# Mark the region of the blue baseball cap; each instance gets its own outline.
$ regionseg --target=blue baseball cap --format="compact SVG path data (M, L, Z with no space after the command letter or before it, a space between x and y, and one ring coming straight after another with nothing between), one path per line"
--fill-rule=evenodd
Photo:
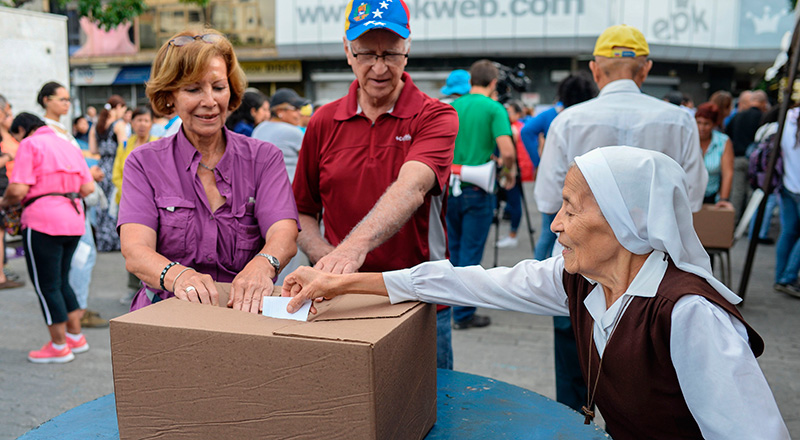
M350 0L346 8L345 37L351 42L364 33L374 29L387 29L392 31L405 40L410 36L409 11L407 6L403 0Z
M448 75L445 86L440 89L441 95L453 95L451 94L465 95L469 93L471 89L470 80L470 75L468 71L461 69L453 71Z

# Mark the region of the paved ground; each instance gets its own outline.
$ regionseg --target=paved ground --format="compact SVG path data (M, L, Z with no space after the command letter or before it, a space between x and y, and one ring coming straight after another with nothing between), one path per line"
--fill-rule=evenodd
M40 347L48 337L34 293L29 283L23 288L0 291L0 322L3 336L0 340L0 439L12 439L55 416L75 406L112 392L113 388L108 333L108 329L88 329L84 331L92 349L66 365L33 365L26 360L27 351ZM555 398L552 345L551 318L507 312L482 311L492 317L494 324L484 329L454 331L455 366L458 370L491 377L533 390L551 398ZM800 438L800 300L772 292L774 248L761 246L758 251L745 306L741 310L745 317L766 340L766 350L759 361L772 388L782 413L794 438ZM95 270L89 306L107 317L119 316L128 310L118 301L126 292L126 274L120 253L100 254ZM518 248L499 250L500 265L510 265L533 254L525 232ZM746 242L739 242L733 250L734 290L738 288L740 274L746 251ZM13 259L8 266L19 273L26 273L24 259ZM492 265L492 248L488 246L483 266ZM534 224L538 231L539 214L531 207ZM508 227L504 222L501 232Z

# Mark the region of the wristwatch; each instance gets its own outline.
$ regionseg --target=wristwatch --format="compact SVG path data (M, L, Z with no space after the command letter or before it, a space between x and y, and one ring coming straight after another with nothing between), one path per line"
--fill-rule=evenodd
M275 276L279 275L280 269L281 267L280 262L276 257L269 254L263 253L259 253L256 255L266 258L271 265L272 265L275 270Z

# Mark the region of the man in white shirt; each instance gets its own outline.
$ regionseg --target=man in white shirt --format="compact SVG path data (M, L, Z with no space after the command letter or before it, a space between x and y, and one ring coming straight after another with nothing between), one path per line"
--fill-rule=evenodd
M627 145L662 152L674 159L686 171L689 199L694 212L701 208L708 177L703 161L696 123L690 115L676 106L642 93L640 88L653 65L648 59L649 47L643 35L638 29L625 25L617 25L607 29L598 37L593 54L595 58L589 65L600 92L597 97L564 110L553 121L548 132L533 194L539 211L551 219L561 206L561 193L567 171L574 158L598 147L618 145ZM568 318L554 317L557 400L577 410L586 400L586 387L578 365L573 333ZM549 228L550 224L543 224L542 229Z

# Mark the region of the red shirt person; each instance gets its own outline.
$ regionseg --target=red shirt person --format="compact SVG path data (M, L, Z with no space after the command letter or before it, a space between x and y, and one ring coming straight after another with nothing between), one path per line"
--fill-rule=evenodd
M346 96L319 109L309 123L300 153L293 188L300 216L301 230L297 243L318 269L334 273L349 273L361 270L387 270L411 267L424 261L447 258L444 205L458 122L454 109L422 93L404 70L410 49L408 11L404 2L362 1L355 9L351 1L347 8L344 43L346 58L356 77ZM448 327L441 326L440 340L452 360L449 338L449 310L444 310L448 315ZM319 224L321 218L325 231L323 237Z

